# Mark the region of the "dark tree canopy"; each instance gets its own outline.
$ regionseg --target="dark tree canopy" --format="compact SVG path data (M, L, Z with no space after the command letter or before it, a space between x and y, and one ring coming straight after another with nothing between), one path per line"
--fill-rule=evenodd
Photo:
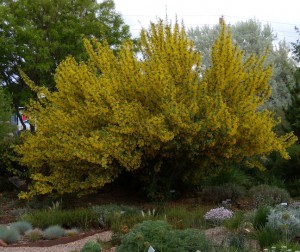
M28 100L28 96L31 94L22 81L19 76L19 69L22 69L37 85L46 86L51 89L55 88L53 76L55 70L59 63L69 55L73 55L79 62L87 57L83 48L82 37L95 37L101 41L104 39L116 49L123 39L130 37L129 28L124 22L121 16L116 12L113 0L107 0L99 2L92 0L2 0L0 6L0 77L2 84L7 86L13 94L14 103L21 104Z

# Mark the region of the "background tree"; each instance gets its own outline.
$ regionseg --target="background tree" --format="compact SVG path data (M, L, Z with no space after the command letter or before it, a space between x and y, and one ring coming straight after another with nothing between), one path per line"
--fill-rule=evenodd
M290 50L289 46L283 41L276 43L276 37L270 25L262 25L259 21L250 19L250 20L243 22L238 22L230 27L232 31L232 37L234 42L245 52L246 56L253 54L260 55L264 54L266 50L270 51L265 63L273 65L273 74L269 82L272 90L270 98L266 101L265 106L274 111L280 116L284 116L282 109L282 107L286 108L288 104L291 100L290 96L289 87L294 86L294 79L295 63L291 57L289 56ZM210 54L212 42L215 40L218 35L220 30L219 25L217 25L211 28L207 26L197 27L188 31L189 36L195 43L196 47L201 53L203 57L203 63L206 67L210 65Z
M285 111L286 118L287 120L290 124L291 128L299 138L300 134L300 69L298 69L295 74L296 83L295 87L291 89L291 102Z
M6 138L9 137L10 133L13 133L14 129L11 123L12 109L12 104L11 99L8 94L6 94L4 89L2 88L0 88L0 141L1 141Z
M278 177L282 181L284 181L286 187L293 196L299 196L300 194L299 187L300 189L300 146L298 140L289 150L291 158L290 160L285 160L280 157L274 153L269 160L269 172ZM287 107L284 109L286 121L289 123L285 125L285 131L292 130L296 136L300 137L300 71L299 66L294 73L295 85L289 89L289 93L291 97L291 100ZM292 47L293 57L299 64L300 60L300 52L299 39L294 43L292 43ZM282 67L286 67L282 61ZM299 29L296 29L298 32L299 34Z
M19 69L22 69L37 85L46 86L53 90L55 89L55 83L53 77L54 72L59 63L69 55L73 55L78 61L85 59L86 56L82 41L82 36L95 37L101 41L103 38L116 49L123 39L129 37L129 27L125 25L120 15L115 10L114 2L111 0L104 0L99 3L93 0L4 0L0 4L0 79L3 85L7 86L11 93L15 104L24 106L25 103L32 94L19 76Z
M0 88L0 193L4 190L8 190L12 186L8 183L7 179L13 172L19 166L12 167L17 163L13 161L11 156L13 152L12 144L15 142L16 138L14 137L14 133L17 129L11 124L12 108L12 102L11 97L7 94L3 88Z
M184 179L197 178L204 168L209 170L207 163L221 164L225 162L236 162L277 151L284 157L289 158L286 149L297 139L291 134L277 136L273 129L277 122L267 110L257 110L268 97L270 92L268 81L271 75L271 68L265 66L264 57L251 57L244 60L242 51L232 45L231 35L223 24L219 38L212 48L212 65L199 75L201 67L200 54L194 50L194 45L187 37L184 29L177 24L173 26L161 22L151 25L149 31L142 31L139 46L141 58L137 56L132 42L128 41L121 46L119 56L115 56L110 46L95 39L84 41L89 57L89 61L79 63L70 56L58 66L55 76L57 91L52 93L42 89L47 99L33 102L28 113L29 117L36 118L37 132L24 134L24 143L18 146L17 151L22 157L22 164L27 165L32 176L32 183L29 193L22 197L30 197L36 194L82 192L87 193L93 191L114 180L122 171L139 172L140 176L149 177L154 173L169 179L174 185ZM30 81L24 76L28 84L36 89Z
M286 113L286 117L291 126L292 130L294 131L297 136L300 136L300 70L299 66L300 60L300 41L299 39L294 43L292 43L293 49L293 58L297 61L298 65L297 71L295 71L295 75L294 75L296 83L295 87L290 89L292 100L291 98L291 102L288 107L285 111ZM296 31L300 36L300 30L296 27L295 26Z

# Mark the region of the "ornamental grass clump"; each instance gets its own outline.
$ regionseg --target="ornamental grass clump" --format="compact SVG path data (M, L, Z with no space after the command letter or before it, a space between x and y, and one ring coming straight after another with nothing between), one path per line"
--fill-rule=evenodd
M25 221L17 221L19 222L14 222L10 224L11 229L12 228L15 228L20 234L24 234L27 231L32 229L32 225L29 222Z
M65 236L65 231L62 227L58 225L53 225L55 226L51 226L44 230L44 238L46 239L53 240L51 239L56 239L60 237Z
M204 215L204 219L210 223L214 225L218 225L222 223L224 221L231 218L233 216L233 212L230 210L223 207L218 207L220 208L215 208L210 210Z
M0 225L0 239L9 244L14 243L20 240L20 235L18 231L14 228L12 228L2 225Z
M38 228L34 228L34 229L29 230L25 232L25 236L29 238L28 239L32 242L34 242L38 240L42 239L43 235L43 231L42 230Z

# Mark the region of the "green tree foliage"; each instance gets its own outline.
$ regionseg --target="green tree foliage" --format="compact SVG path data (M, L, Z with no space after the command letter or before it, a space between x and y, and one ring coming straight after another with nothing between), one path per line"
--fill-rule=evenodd
M17 142L18 138L14 134L16 128L11 124L12 108L12 101L10 96L6 94L5 90L2 88L0 88L0 178L6 178L10 175L17 171L19 167L16 161L16 156L11 145ZM0 186L0 190L5 188ZM3 179L0 183L4 183Z
M285 111L285 115L287 120L290 124L291 128L299 138L300 134L300 70L299 68L295 74L296 82L296 83L295 87L291 89L291 102L288 107Z
M139 49L140 53L136 55L133 43L129 40L121 46L119 55L115 56L110 46L95 39L83 40L90 60L79 63L70 56L58 66L55 76L57 91L52 93L45 89L41 90L47 98L32 103L27 116L36 119L37 132L24 134L24 143L18 146L17 151L22 157L22 164L27 165L32 175L32 183L29 193L21 196L30 197L36 194L82 192L87 193L95 190L112 181L124 170L130 172L140 171L145 177L152 173L168 175L170 180L179 181L188 177L195 179L201 172L205 163L215 163L220 164L227 161L238 161L268 154L273 151L277 151L285 158L289 158L285 149L297 140L292 133L279 136L272 130L277 123L269 111L259 109L271 92L267 81L271 75L271 67L265 67L265 57L252 56L244 59L243 52L232 44L231 35L226 26L222 26L221 32L212 49L211 67L200 73L201 65L200 54L194 50L194 44L188 39L184 29L177 24L173 26L161 22L151 25L150 29L141 32ZM28 84L34 88L33 84L24 76Z
M300 68L298 67L296 73L295 71L294 77L296 81L296 83L295 87L290 89L292 100L291 98L291 102L288 107L285 111L286 115L286 117L292 128L297 136L300 136ZM298 62L298 66L300 62L300 40L298 40L294 43L292 43L293 49L293 55L294 59ZM298 28L295 28L299 35L300 35L300 32Z
M294 196L300 196L300 146L298 142L288 149L291 157L291 160L284 160L280 157L274 153L271 157L270 161L268 165L270 172L285 182L285 185L290 192ZM295 82L295 86L289 89L291 97L291 100L289 104L286 109L284 109L286 121L290 124L286 127L286 130L293 130L294 134L299 138L300 134L300 71L299 66L294 74ZM294 43L292 43L293 49L293 58L300 64L300 41L298 40ZM300 34L298 29L296 29L298 32Z
M11 123L12 109L12 104L11 97L4 92L6 91L2 88L0 88L0 141L1 141L8 137L10 133L13 133L13 128Z
M101 40L105 38L108 43L116 48L121 43L122 39L129 37L129 27L125 25L120 15L115 10L114 2L111 0L98 1L92 0L3 0L0 4L0 79L3 85L7 86L13 95L14 103L22 105L32 96L27 87L19 76L19 69L22 69L37 85L46 86L55 90L55 83L53 77L54 72L59 63L69 55L73 55L78 61L86 58L85 52L82 41L82 36L95 37Z
M245 22L238 22L231 26L233 40L248 56L252 54L262 55L268 50L270 51L265 63L273 65L273 74L269 82L272 90L270 98L266 101L265 106L269 109L276 111L278 115L283 116L282 107L286 108L291 99L289 91L289 86L294 86L294 82L293 73L295 69L295 63L289 56L290 50L288 45L283 41L281 41L275 46L276 37L270 25L262 25L259 21L251 19ZM210 55L212 42L216 39L220 30L219 24L211 28L207 26L197 27L188 31L188 35L195 43L196 48L200 51L203 57L203 64L207 67L211 64L210 59Z

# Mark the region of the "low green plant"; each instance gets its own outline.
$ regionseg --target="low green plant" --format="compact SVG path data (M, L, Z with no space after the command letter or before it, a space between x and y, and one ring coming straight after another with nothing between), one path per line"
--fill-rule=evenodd
M228 247L235 248L237 252L238 251L245 251L246 245L246 236L241 233L229 233L226 237L226 244Z
M260 246L260 247L265 248L270 246L280 241L282 238L281 234L277 231L268 227L265 227L258 230L257 231L255 235L255 237L258 242Z
M102 251L102 247L100 243L93 241L88 241L80 251L81 252L100 252Z
M98 214L91 209L87 208L83 208L81 209L63 210L59 209L49 210L38 210L21 216L21 220L30 222L33 226L38 227L44 229L50 226L55 225L60 225L65 228L70 228L77 227L81 229L86 229L90 228L99 227L99 218Z
M31 242L34 242L42 238L43 236L43 232L42 230L38 228L34 228L34 229L29 230L25 232L25 236L27 236Z
M252 222L255 229L259 229L263 228L266 224L268 220L267 218L270 212L270 208L266 206L260 206L254 211L253 218Z
M232 217L224 221L224 226L231 230L236 230L240 228L243 223L244 219L244 212L242 211L238 211L234 213Z
M11 228L4 225L0 225L0 239L9 244L14 243L20 240L20 235L18 231L14 228Z
M171 225L163 221L157 220L159 221L145 221L137 225L133 228L130 231L122 240L121 245L117 247L116 251L119 252L138 251L136 252L148 251L150 246L154 248L156 252L160 252L164 251L173 252L198 251L196 250L205 251L212 251L212 247L211 243L207 240L205 236L201 231L194 229L177 230L173 230Z
M123 238L124 238L125 234L121 232L113 232L111 239L111 242L113 246L118 246L120 245Z
M166 237L165 249L161 250L154 250L157 251L180 252L193 251L212 252L213 248L212 244L205 236L200 230L194 229L187 229L183 230L173 230L168 233ZM153 246L155 249L157 248Z
M274 206L281 203L286 202L287 204L290 200L290 196L288 192L284 189L273 186L263 184L256 186L252 187L249 191L249 195L251 196L253 203L255 207L264 206Z
M50 239L48 240L56 239L60 237L65 236L65 231L62 227L58 225L53 225L55 226L50 226L43 231L43 235L45 239Z
M11 229L12 228L14 228L21 234L23 234L27 231L31 229L32 229L32 225L29 222L25 221L17 221L19 222L14 222L10 224Z
M166 218L167 222L171 224L175 229L197 228L200 228L205 227L205 222L203 218L204 214L205 214L204 210L198 207L192 208L187 209L185 206L170 206L172 207L167 207L161 215Z
M159 221L145 221L136 225L135 227L131 229L129 233L123 238L120 246L115 250L118 252L122 252L135 251L139 252L148 250L148 248L151 244L154 248L155 246L156 251L161 251L165 246L167 238L167 234L172 230L172 226L166 222L158 220Z

